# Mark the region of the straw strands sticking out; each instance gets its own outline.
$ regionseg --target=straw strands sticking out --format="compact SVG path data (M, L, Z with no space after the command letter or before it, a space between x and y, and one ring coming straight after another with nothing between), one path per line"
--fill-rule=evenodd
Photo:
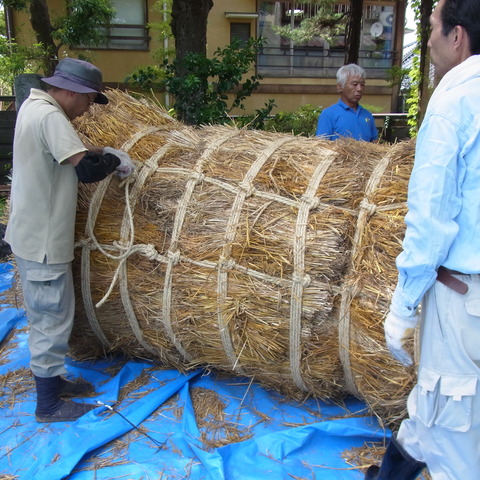
M84 327L76 328L72 345L77 356L118 351L159 362L184 370L202 365L250 377L297 399L309 395L325 398L339 398L350 392L366 400L386 420L401 417L404 397L412 380L410 373L391 359L384 346L382 321L396 278L394 261L401 248L406 187L414 147L411 143L388 146L345 140L336 142L218 126L190 128L168 117L161 108L111 89L109 106L96 107L77 122L77 128L92 143L126 149L138 167L135 176L125 183L113 176L96 185L83 185L80 189L77 219L75 273L78 293L77 322L90 325L90 335Z

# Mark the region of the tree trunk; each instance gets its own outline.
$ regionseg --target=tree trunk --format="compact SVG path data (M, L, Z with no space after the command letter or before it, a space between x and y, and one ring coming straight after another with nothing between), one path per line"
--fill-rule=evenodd
M173 0L172 9L172 17L171 26L173 35L175 38L176 58L180 61L186 54L191 52L206 55L207 22L208 14L213 5L213 0Z
M57 47L53 41L52 37L52 33L54 30L50 20L49 12L46 0L31 0L30 5L30 18L31 24L36 36L37 42L43 45L47 54L45 57L45 75L48 76L52 75L55 69L57 62Z
M430 33L430 27L429 18L432 13L434 0L422 0L420 6L420 68L420 75L418 88L419 98L419 113L418 126L420 126L425 114L430 94L429 90L430 68L430 57L428 53L428 46L427 46Z
M350 5L345 35L345 64L358 63L360 46L362 20L363 14L363 0L350 0Z

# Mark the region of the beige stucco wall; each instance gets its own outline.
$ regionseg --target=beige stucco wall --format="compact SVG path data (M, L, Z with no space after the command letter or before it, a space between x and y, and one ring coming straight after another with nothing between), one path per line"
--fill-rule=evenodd
M275 113L282 111L291 112L296 110L302 105L312 104L325 108L337 102L339 97L335 94L284 94L276 93L274 94L257 94L253 96L245 101L246 113L250 113L264 106L271 97L277 106L272 112ZM367 106L373 105L379 109L379 113L390 113L390 107L391 97L388 95L364 95L360 103ZM243 112L238 111L231 113L238 114Z
M211 56L217 47L230 44L230 20L225 15L226 12L244 13L256 13L257 9L256 4L256 0L214 0L214 4L208 16L207 35L207 51ZM251 22L251 32L252 36L256 36L256 19L248 20L249 19L235 20L245 22Z

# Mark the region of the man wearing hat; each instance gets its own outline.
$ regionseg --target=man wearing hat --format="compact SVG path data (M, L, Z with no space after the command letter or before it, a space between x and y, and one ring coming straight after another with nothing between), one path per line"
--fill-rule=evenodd
M102 72L89 62L64 57L58 64L53 76L41 79L49 86L47 91L33 89L19 110L16 123L13 150L13 166L9 218L5 238L12 248L20 275L25 305L30 327L29 335L30 365L35 380L37 396L36 419L40 422L72 422L92 409L94 405L73 402L64 398L86 395L94 389L85 381L72 382L63 377L66 373L65 362L75 309L74 290L71 265L74 248L74 234L78 180L84 183L99 182L114 172L122 178L129 176L135 169L127 153L108 147L97 147L83 144L70 121L84 114L92 103L107 104L109 99L102 93Z

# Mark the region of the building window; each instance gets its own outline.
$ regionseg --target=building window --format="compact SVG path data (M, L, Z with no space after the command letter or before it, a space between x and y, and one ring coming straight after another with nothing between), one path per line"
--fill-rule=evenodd
M149 41L147 25L147 0L111 0L111 4L117 13L112 20L110 26L104 28L104 32L106 39L105 43L89 48L94 49L109 49L132 50L147 50Z
M278 1L259 1L258 29L259 35L267 42L257 60L258 73L266 77L313 77L334 78L339 67L343 65L345 53L345 34L344 30L327 40L321 36L316 36L307 40L294 40L278 33L278 28L285 27L298 28L303 20L313 17L317 14L319 5L280 0ZM384 78L388 69L393 65L393 49L395 5L394 1L366 1L364 5L359 63L366 70L370 78ZM348 13L349 3L340 1L334 5L334 13Z
M235 40L240 40L241 43L247 43L251 36L251 23L230 22L230 44Z

